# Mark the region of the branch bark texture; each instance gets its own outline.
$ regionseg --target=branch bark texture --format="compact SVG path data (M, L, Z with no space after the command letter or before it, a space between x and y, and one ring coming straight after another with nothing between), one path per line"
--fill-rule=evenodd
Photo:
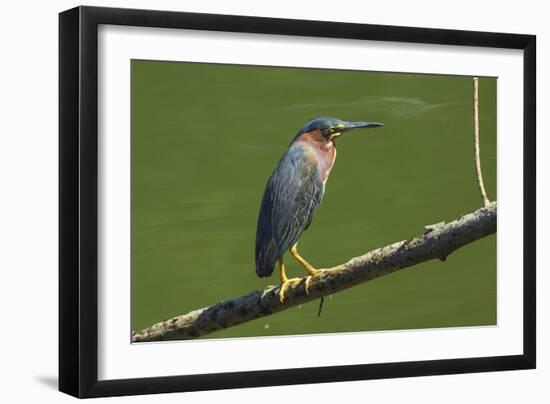
M463 216L447 224L443 222L425 227L424 233L406 241L402 241L374 250L335 267L324 270L311 280L308 294L305 290L305 277L301 282L291 285L287 290L285 303L281 303L277 293L280 286L271 286L262 291L257 290L245 295L211 305L158 323L148 328L133 333L132 342L139 342L194 339L207 334L288 309L297 305L303 304L414 265L433 259L446 260L447 256L459 248L496 232L497 214L497 202L492 202L476 211Z

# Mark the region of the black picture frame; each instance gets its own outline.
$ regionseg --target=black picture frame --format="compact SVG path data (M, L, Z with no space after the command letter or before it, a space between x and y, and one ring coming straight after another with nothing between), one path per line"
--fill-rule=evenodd
M536 368L536 356L535 219L535 170L536 36L528 35L403 27L316 21L143 10L85 7L77 7L59 14L59 235L59 390L77 397L96 397L312 383L479 372ZM524 146L523 167L524 191L523 278L523 355L356 365L194 375L98 381L98 88L98 28L100 24L201 30L400 42L519 49L524 51L523 138Z

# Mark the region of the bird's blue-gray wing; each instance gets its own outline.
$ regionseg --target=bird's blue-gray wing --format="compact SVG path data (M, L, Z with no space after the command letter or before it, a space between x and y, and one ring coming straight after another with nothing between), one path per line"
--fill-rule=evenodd
M256 238L256 271L259 276L269 276L273 271L274 266L277 261L290 247L296 243L303 232L310 224L316 209L320 204L324 190L324 186L320 176L317 155L305 145L295 144L290 147L281 160L269 179L264 192L259 215Z

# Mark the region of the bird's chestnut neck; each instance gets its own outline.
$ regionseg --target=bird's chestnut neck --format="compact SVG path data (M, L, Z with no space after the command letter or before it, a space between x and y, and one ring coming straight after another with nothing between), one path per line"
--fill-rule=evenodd
M329 139L322 135L321 130L316 130L318 131L307 132L299 136L294 143L300 143L308 145L308 148L311 152L307 154L311 160L316 162L319 166L321 179L324 183L327 180L334 163L336 156L336 148L333 140Z
M294 143L301 142L309 144L316 147L323 148L330 148L335 146L335 145L332 139L328 138L319 130L313 130L315 131L306 132L297 137L294 141Z

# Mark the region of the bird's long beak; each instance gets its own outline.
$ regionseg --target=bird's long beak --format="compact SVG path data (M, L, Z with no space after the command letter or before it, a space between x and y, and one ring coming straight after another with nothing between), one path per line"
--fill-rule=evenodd
M334 139L342 135L346 132L350 131L354 129L365 128L372 128L382 126L385 124L374 122L344 122L335 128L335 132L330 139Z
M376 122L344 122L342 132L346 132L352 130L352 129L365 128L370 128L384 126L384 124Z

